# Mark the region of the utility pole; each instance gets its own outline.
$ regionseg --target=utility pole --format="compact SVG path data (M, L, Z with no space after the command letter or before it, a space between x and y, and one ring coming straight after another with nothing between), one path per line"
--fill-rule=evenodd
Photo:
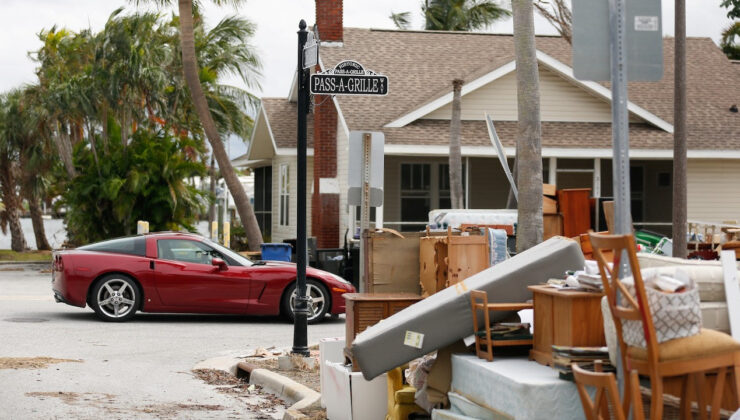
M686 25L685 0L675 0L675 12L674 91L674 145L673 168L673 194L672 231L673 249L672 256L680 258L686 258L688 253L687 244L687 128L686 60Z
M292 353L308 357L310 353L307 344L307 322L309 297L307 296L306 283L307 244L306 235L306 179L307 117L310 96L309 89L309 82L310 70L304 68L304 49L307 39L306 22L302 19L299 24L298 39L297 81L298 85L297 134L297 230L296 253L296 295L294 313L294 335Z

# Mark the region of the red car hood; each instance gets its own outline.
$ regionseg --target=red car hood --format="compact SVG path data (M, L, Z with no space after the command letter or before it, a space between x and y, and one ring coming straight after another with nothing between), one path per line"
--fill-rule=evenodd
M267 267L291 267L295 269L296 264L291 262L275 261L267 260L265 261L260 261ZM316 276L327 275L331 276L330 273L323 270L317 269L313 267L307 266L306 271L307 274L312 274Z

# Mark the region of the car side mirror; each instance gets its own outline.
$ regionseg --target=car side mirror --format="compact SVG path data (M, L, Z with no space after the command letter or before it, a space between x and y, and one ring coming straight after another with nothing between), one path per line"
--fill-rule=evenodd
M211 263L213 266L218 267L219 270L224 271L228 270L228 266L225 261L220 258L212 258Z

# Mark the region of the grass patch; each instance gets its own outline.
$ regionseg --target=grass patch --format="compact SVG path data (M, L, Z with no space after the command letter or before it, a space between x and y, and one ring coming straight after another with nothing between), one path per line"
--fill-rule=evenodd
M10 250L0 250L0 261L30 262L50 262L52 257L51 251L35 251L17 252Z

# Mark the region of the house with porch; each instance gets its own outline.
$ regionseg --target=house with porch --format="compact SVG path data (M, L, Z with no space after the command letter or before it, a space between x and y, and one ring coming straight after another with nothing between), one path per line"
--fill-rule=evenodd
M428 210L449 207L448 157L453 79L464 79L462 90L462 150L466 207L473 209L505 208L509 186L488 135L485 114L491 115L511 167L514 155L517 119L516 69L513 36L497 34L353 28L342 27L342 0L317 0L317 22L321 42L319 64L314 71L324 71L349 58L390 79L388 96L313 96L308 123L308 235L317 237L319 247L340 247L347 231L354 231L360 211L347 203L348 172L360 168L348 168L349 131L382 131L385 136L384 204L371 214L375 224L400 230L420 230L426 224ZM543 180L560 188L592 188L592 196L604 200L612 196L611 93L608 84L578 80L573 77L570 45L558 36L537 36L536 43L539 70L542 132ZM715 223L740 219L740 116L736 110L740 101L740 72L709 38L687 39L688 100L688 219ZM632 212L634 225L670 234L672 199L673 112L673 39L664 39L664 76L659 82L630 82L628 92ZM285 98L263 98L247 154L241 163L255 172L255 210L263 230L274 241L296 237L296 183L297 93L295 78Z

